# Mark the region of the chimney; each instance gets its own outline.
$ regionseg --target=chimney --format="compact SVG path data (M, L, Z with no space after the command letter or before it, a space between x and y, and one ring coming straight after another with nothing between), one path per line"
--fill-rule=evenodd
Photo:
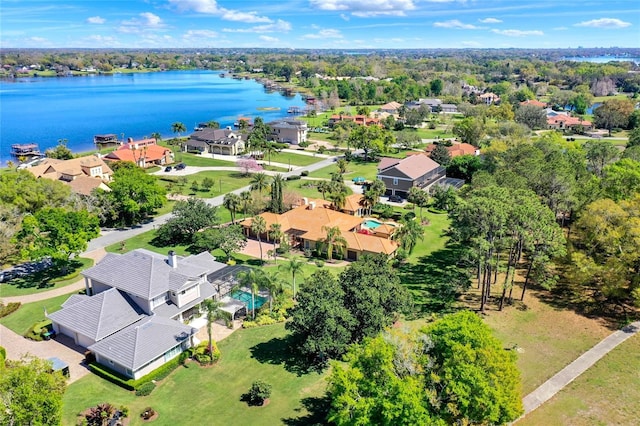
M309 210L313 210L315 207L316 203L314 202L309 202Z
M172 268L177 268L177 256L174 250L170 250L168 253L168 257L167 262Z
M308 199L307 197L303 197L303 205L306 205L304 206L308 205Z

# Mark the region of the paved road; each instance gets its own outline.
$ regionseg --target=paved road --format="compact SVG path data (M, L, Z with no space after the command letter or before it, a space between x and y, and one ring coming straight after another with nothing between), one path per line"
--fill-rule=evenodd
M628 325L620 330L613 333L604 339L571 363L524 398L523 402L525 413L523 417L537 408L556 394L571 382L617 346L635 334L640 330L640 321Z

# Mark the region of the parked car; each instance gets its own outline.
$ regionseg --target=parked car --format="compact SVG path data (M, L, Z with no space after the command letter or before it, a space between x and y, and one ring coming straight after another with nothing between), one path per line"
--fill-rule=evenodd
M186 165L184 163L180 163L174 167L176 168L174 169L178 170L182 170L186 168Z
M173 169L172 166L167 166L164 171L167 172L173 171L171 170Z
M391 202L395 202L399 203L403 201L401 197L397 195L390 195L388 198L389 201Z

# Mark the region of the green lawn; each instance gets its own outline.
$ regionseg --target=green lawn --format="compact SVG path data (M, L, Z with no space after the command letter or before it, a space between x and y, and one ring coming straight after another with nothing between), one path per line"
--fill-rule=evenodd
M422 129L416 129L416 133L420 136L421 139L454 138L456 136L452 133L450 128L442 129L444 128L436 129L420 128Z
M368 180L375 180L377 173L377 162L366 162L368 163L352 161L348 163L347 171L344 176L344 180L349 180L355 177L361 176L366 178ZM328 179L331 179L331 173L337 172L338 170L336 165L331 165L315 171L309 174L309 177Z
M48 313L54 312L60 309L61 304L74 293L70 293L41 301L23 304L18 310L7 316L0 319L0 323L18 334L23 335L36 322L45 320L45 308Z
M23 277L15 278L1 285L0 295L4 297L19 296L43 292L63 287L76 282L82 279L79 272L93 265L94 261L92 259L80 257L72 261L69 273L61 277L59 270L52 268Z
M169 193L174 193L201 198L210 198L224 194L243 187L249 185L251 180L251 176L244 176L237 172L219 171L204 171L192 175L182 176L187 180L183 186L179 184L180 178L175 176L159 177L158 182L166 188ZM208 190L203 190L201 185L203 180L208 177L214 181L214 185ZM193 181L197 181L200 185L200 189L194 192L191 188Z
M102 402L129 406L132 426L143 424L138 415L144 408L150 406L160 414L154 425L219 424L268 425L281 424L310 424L305 406L321 397L326 385L325 379L326 373L307 373L297 365L290 365L291 356L288 352L287 334L282 323L270 326L237 331L218 344L223 357L213 368L201 368L192 363L186 368L181 367L166 379L148 397L139 397L93 375L81 379L69 386L63 400L63 424L75 424L77 414L87 408ZM263 407L250 407L240 399L256 379L264 380L273 386L269 405Z
M235 162L228 160L224 159L224 155L218 155L214 158L208 158L201 156L193 154L187 153L180 153L176 155L176 162L182 162L188 166L199 167L235 167Z
M265 154L263 160L264 164L268 166L270 161L276 163L287 164L291 164L291 166L305 166L316 163L320 161L324 160L324 158L307 155L298 154L286 152L275 152L270 155Z
M638 414L640 407L640 359L638 355L640 351L640 335L635 335L620 345L562 390L557 395L519 422L518 425L610 425L637 424Z

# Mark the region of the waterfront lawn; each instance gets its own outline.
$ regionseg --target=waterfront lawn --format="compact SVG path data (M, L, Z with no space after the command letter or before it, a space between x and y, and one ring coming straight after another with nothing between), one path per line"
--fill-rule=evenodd
M30 274L23 277L18 277L11 280L0 285L2 297L20 296L48 291L66 286L81 280L80 271L92 266L94 262L93 259L79 257L70 261L69 270L67 274L63 275L59 269L54 267L49 268L42 271Z
M73 293L69 293L40 301L28 303L21 305L18 310L7 316L0 319L0 323L20 335L24 335L32 325L37 322L45 320L45 310L49 313L55 312L61 308L61 304L65 302Z
M189 153L177 153L176 156L176 164L181 162L188 166L199 167L235 167L235 162L229 159L225 159L223 155L218 155L214 158L206 157Z
M286 189L290 189L296 193L301 197L313 198L318 199L322 199L322 195L317 189L318 181L301 179L303 180L288 182ZM348 195L352 193L351 189L347 187Z
M220 361L213 368L202 368L191 362L187 368L181 367L161 382L150 396L139 397L93 375L86 376L70 385L63 398L63 424L75 424L78 413L101 402L108 402L117 406L126 405L129 409L132 426L143 424L139 416L144 408L150 406L160 414L154 424L161 425L190 424L219 424L223 423L260 425L289 424L309 424L305 402L313 402L323 395L326 385L326 373L306 372L299 367L301 360L294 359L289 350L288 334L284 329L284 324L238 330L217 344L222 354ZM252 382L259 379L273 386L269 404L263 407L249 407L246 402L241 401L241 396L248 391Z
M188 196L195 196L199 198L209 198L225 194L243 187L250 184L251 176L244 176L238 172L220 171L204 171L191 175L179 176L159 176L159 183L165 187L170 194L178 194ZM208 190L202 188L201 183L206 178L211 178L214 182L213 186ZM194 181L197 181L200 186L198 190L194 191L192 187Z
M550 400L518 422L519 425L540 425L563 424L579 425L632 424L637 421L640 404L640 359L638 355L640 351L640 335L636 334L609 353L566 387Z

